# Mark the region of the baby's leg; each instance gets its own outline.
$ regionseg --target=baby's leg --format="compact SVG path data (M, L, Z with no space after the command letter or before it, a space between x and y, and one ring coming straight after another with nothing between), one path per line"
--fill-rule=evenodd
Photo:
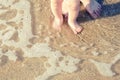
M76 34L82 31L82 27L78 24L76 20L78 16L79 12L80 8L79 10L80 6L79 8L80 4L80 1L78 0L70 0L69 3L71 5L67 6L69 7L68 14L68 23L74 33Z
M81 0L81 1L90 15L94 18L98 18L96 17L100 16L101 9L101 5L95 0Z
M63 0L51 0L51 9L54 16L54 18L53 25L52 25L55 29L60 30L61 30L61 26L63 22L62 9L62 4Z

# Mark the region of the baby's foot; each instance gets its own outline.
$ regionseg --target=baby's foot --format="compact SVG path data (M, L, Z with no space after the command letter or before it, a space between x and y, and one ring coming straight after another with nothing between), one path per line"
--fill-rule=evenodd
M72 24L68 24L71 26L70 27L74 33L75 34L81 33L80 32L84 29L76 23L76 24L71 25Z
M53 28L59 31L61 31L62 20L58 19L54 19L53 24L52 23Z
M81 1L90 15L94 18L96 18L100 16L101 8L101 6L97 1L93 0L81 0Z
M72 30L74 33L75 34L81 33L83 29L80 25L79 27L72 28Z

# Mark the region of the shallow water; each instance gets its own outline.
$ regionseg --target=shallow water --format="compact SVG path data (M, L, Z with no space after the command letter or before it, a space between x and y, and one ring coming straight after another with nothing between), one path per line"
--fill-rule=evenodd
M119 34L119 32L118 27L113 27L118 25L117 21L120 17L119 15L111 18L99 19L92 21L86 22L81 24L85 29L82 34L77 35L77 36L73 34L70 30L67 25L63 25L63 29L65 29L60 33L56 33L54 30L50 29L48 22L49 20L48 15L53 15L50 13L49 2L50 1L39 0L35 0L31 1L27 0L0 0L0 74L1 80L55 80L91 80L119 80L120 78L120 67L119 69L120 63L119 65L120 55L119 44L118 40L120 39ZM110 23L109 21L114 19L115 21L116 19L116 23ZM113 35L109 29L113 30ZM91 25L91 27L88 26ZM112 36L113 38L110 37ZM113 37L118 37L116 38Z

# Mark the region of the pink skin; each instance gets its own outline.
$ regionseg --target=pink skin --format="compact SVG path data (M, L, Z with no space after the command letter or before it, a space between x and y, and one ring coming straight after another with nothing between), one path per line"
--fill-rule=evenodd
M62 9L62 4L63 0L51 0L51 9L54 16L53 27L58 30L61 31L61 26L63 23Z
M78 17L78 14L80 10L79 7L80 9L80 0L51 0L51 9L54 16L53 27L58 30L61 31L61 26L63 23L63 18L62 14L63 14L68 17L68 23L70 27L74 33L75 34L79 33L81 32L83 28L76 22L76 18ZM81 0L81 1L86 8L86 9L90 14L93 18L97 18L99 15L101 7L95 0Z
M101 9L101 5L99 3L94 0L81 0L81 1L88 12L93 18L96 18L100 16Z

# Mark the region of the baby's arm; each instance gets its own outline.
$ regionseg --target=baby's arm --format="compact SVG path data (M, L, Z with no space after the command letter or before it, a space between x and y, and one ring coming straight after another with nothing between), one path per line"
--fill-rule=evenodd
M95 0L81 0L81 1L88 12L89 14L90 12L90 15L94 18L96 18L100 16L101 9L101 5Z

